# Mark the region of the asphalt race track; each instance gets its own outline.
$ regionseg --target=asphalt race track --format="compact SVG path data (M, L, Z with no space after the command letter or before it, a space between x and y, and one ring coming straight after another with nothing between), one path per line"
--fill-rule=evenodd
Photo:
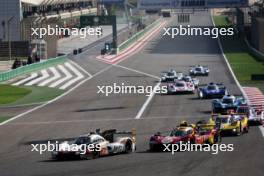
M155 95L140 119L134 119L140 109L148 97L144 95L113 95L106 97L97 93L97 85L110 85L114 82L120 83L124 82L134 85L156 85L157 79L122 68L100 62L95 59L96 47L74 59L78 63L91 74L95 76L64 97L48 105L0 127L0 176L7 176L87 176L165 176L177 175L186 176L247 176L251 175L260 176L264 173L263 161L264 151L264 141L258 127L251 127L249 133L238 137L225 137L222 142L234 144L235 152L222 152L216 155L206 152L180 152L173 155L169 153L148 153L148 142L150 135L158 131L169 131L182 120L194 122L200 119L206 119L210 116L211 100L198 100L196 95ZM153 39L143 50L124 61L120 65L158 76L160 72L172 68L187 73L189 66L196 64L208 65L211 71L210 76L201 78L202 85L211 82L223 82L232 93L237 95L241 94L229 72L222 56L216 39L208 37L190 37L184 36L173 39L165 37L161 34ZM137 152L129 155L119 155L90 160L64 161L56 161L50 160L50 152L40 155L31 151L30 143L44 143L51 139L62 140L84 134L98 128L106 129L113 128L124 130L137 129ZM200 12L191 17L191 25L198 25L213 26L209 12ZM176 17L171 25L177 25Z

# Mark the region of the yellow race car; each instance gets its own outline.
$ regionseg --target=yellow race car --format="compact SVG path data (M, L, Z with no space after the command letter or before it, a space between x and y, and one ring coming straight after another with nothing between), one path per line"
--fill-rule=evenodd
M222 134L233 134L239 136L243 133L248 133L249 128L248 121L248 117L244 115L238 114L231 114L225 115L213 114L210 119L209 122L210 124L214 124L217 126L219 126Z

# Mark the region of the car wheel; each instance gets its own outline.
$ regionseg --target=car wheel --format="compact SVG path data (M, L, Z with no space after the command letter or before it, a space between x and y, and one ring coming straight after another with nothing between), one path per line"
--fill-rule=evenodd
M222 139L220 134L216 134L214 137L214 143L219 143L223 140Z
M198 97L201 99L203 99L204 96L202 91L198 91Z
M244 133L248 133L249 131L249 126L246 126L243 131Z
M100 157L100 152L95 151L94 153L93 151L92 158L95 159L96 159Z
M132 142L130 141L128 141L125 146L125 153L131 153L132 151Z
M84 159L89 160L87 159L92 159L91 155L81 154L80 155L80 159Z
M239 136L241 135L241 124L240 122L240 127L237 127L236 130L236 135Z
M158 151L156 146L154 145L150 145L149 148L150 153L151 152L155 152Z

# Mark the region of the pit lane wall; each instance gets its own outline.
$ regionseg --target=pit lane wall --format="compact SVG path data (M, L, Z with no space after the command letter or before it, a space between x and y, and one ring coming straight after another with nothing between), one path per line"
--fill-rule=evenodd
M67 60L66 54L65 56L61 56L54 58L43 61L36 63L31 64L29 65L23 66L13 70L0 73L0 83L6 81L7 81L16 77L19 76L26 74L43 69L55 65L66 62Z

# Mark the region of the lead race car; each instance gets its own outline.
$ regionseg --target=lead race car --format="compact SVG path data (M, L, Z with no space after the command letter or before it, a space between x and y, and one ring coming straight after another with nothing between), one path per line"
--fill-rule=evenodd
M161 81L164 82L172 82L177 80L182 79L183 75L183 73L179 72L177 72L173 69L169 70L171 71L163 71L161 74Z
M188 93L192 93L192 95L195 91L195 86L192 82L188 82L177 80L179 81L177 81L173 83L169 83L167 86L167 94L173 94Z
M222 83L209 83L207 86L199 88L198 91L198 96L200 99L213 98L219 98L217 97L221 98L226 95L228 95L228 92L225 86L224 87Z
M118 154L125 153L130 153L136 151L135 140L135 132L134 128L131 132L118 132L115 128L110 130L106 130L101 133L98 129L96 133L92 132L88 134L82 135L78 137L72 141L66 141L60 144L58 150L54 150L51 154L52 158L57 160L64 159L94 159L103 156Z
M212 102L212 109L213 113L225 113L229 110L234 110L236 112L238 107L247 105L247 101L242 97L236 97L232 95L226 95L221 99L214 99Z
M191 66L191 69L189 71L190 75L197 76L208 76L210 71L208 67L207 66L195 65L196 66Z

